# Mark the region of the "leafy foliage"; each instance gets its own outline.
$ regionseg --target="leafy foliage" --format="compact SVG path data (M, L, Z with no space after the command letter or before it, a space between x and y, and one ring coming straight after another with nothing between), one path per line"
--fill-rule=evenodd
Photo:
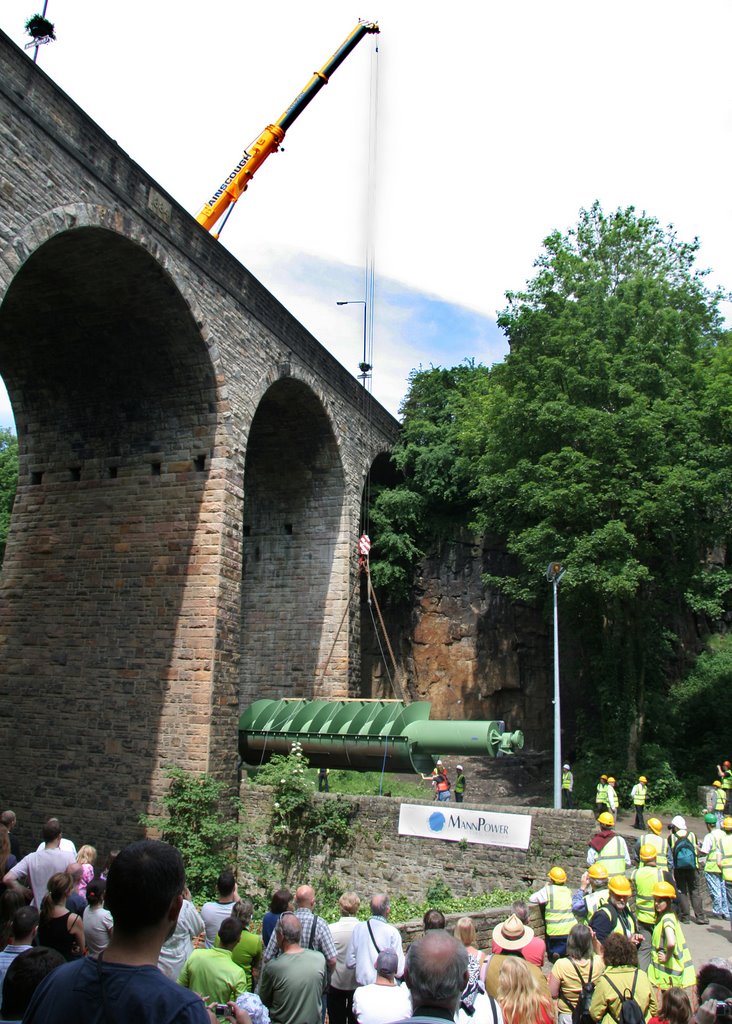
M273 812L268 831L277 849L286 874L293 877L307 865L311 852L321 850L326 843L333 852L342 850L350 840L353 809L348 802L338 797L321 800L313 800L315 784L310 774L308 762L299 743L294 742L288 755L274 755L269 762L257 770L255 784L271 786L273 790Z
M730 533L729 424L714 411L715 369L726 377L730 362L719 310L722 293L709 291L694 265L698 244L680 242L673 231L629 208L606 217L596 203L566 235L555 232L545 240L536 275L524 292L512 294L498 322L509 335L512 350L502 365L494 367L482 409L472 411L484 434L473 493L477 501L476 526L503 538L518 567L516 574L488 580L515 599L531 600L547 592L543 569L551 558L564 563L563 607L582 646L580 671L600 689L600 714L595 716L592 740L611 747L627 746L629 770L635 771L647 709L664 691L669 657L675 641L666 624L685 606L719 613L732 579L726 566L711 573L702 565L706 551Z
M469 494L472 482L471 441L467 428L471 421L465 411L487 385L488 372L485 367L468 362L451 369L434 368L411 373L409 390L400 410L404 418L401 437L392 454L394 463L403 476L403 482L396 487L380 489L370 510L374 544L371 554L371 568L375 587L387 593L392 601L404 600L411 592L415 567L430 544L453 534L457 525L467 525L473 509Z
M3 561L13 505L17 488L18 476L18 439L8 428L0 428L0 566Z
M171 785L162 801L167 815L164 819L146 816L141 818L141 823L148 827L160 829L162 839L179 849L184 861L188 886L197 903L216 895L216 880L221 871L235 864L235 841L239 831L236 818L226 814L223 805L225 786L206 773L195 775L176 767L168 767L165 772ZM230 808L235 808L238 802L228 799Z

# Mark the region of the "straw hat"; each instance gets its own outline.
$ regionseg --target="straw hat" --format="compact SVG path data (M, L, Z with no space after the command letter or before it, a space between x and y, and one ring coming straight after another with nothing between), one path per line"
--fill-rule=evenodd
M534 937L534 930L529 926L523 924L516 914L512 914L506 921L496 926L491 934L495 944L502 949L517 950L524 948Z

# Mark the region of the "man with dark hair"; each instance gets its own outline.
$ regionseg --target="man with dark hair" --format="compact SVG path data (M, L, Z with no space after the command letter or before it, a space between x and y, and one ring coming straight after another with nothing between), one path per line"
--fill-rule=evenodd
M206 931L206 947L210 948L214 946L215 939L222 921L230 916L235 904L239 899L235 877L232 869L224 869L220 874L217 880L217 886L218 896L216 900L204 902L200 912L204 922Z
M43 826L44 841L38 850L26 856L5 874L2 880L4 885L21 893L26 899L32 896L32 905L39 909L47 890L47 882L55 874L65 872L69 862L69 854L61 849L61 827L57 819L52 819ZM23 884L21 880L28 881L30 888Z
M43 848L44 844L48 842L49 836L53 837L57 834L61 835L62 829L59 819L54 816L46 819L42 831L42 841L39 845L36 852L40 852ZM77 850L73 841L62 835L59 844L59 848L66 853L69 861L75 860L77 856Z
M413 1009L412 1021L426 1022L452 1020L457 1010L461 995L469 980L468 953L464 946L445 930L431 930L421 939L411 944L406 957L405 980L411 994Z
M424 931L444 929L446 922L445 916L439 909L431 908L423 914L423 925Z
M11 926L11 941L0 954L0 990L1 992L4 978L9 966L18 955L31 947L37 931L39 920L39 912L33 907L20 907L13 915Z
M169 1024L211 1024L215 1019L206 1009L200 997L166 978L157 968L161 945L174 928L182 904L185 875L181 854L173 847L160 841L142 840L129 845L121 851L110 868L107 880L106 905L114 920L112 938L102 957L96 959L86 958L64 964L39 986L24 1017L24 1024L96 1024L113 1019L144 1024L165 1021Z
M360 921L355 926L346 957L346 966L355 968L357 985L367 985L375 982L377 975L375 964L377 956L385 949L392 949L396 952L398 960L397 977L402 977L404 970L404 955L401 937L397 929L387 922L390 911L390 900L388 895L381 893L373 895L370 902L371 918L367 921Z
M237 918L229 917L222 920L218 933L220 946L214 948L194 949L186 961L177 980L178 984L198 993L209 1001L223 1004L250 990L245 970L232 961L232 952L240 940L243 928L241 921Z
M323 954L315 949L305 949L301 947L302 923L294 913L286 912L280 917L274 932L280 955L269 960L263 968L260 985L260 996L263 1004L269 1008L271 1024L320 1024L322 1015L322 998L328 986L328 972Z
M2 1015L4 1020L26 1020L25 1014L33 995L40 984L48 975L65 963L63 956L56 950L41 946L28 949L18 955L9 966L2 988Z

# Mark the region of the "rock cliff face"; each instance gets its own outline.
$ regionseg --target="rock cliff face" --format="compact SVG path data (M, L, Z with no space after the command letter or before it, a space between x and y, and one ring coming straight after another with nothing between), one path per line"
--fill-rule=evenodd
M551 747L553 674L551 624L543 610L512 602L482 583L482 573L500 574L509 571L508 555L481 538L465 536L446 544L420 564L411 608L382 609L399 667L397 691L391 683L376 642L370 616L363 617L362 693L371 697L397 697L399 683L410 699L431 700L433 719L504 719L508 729L523 728L528 748L539 750Z

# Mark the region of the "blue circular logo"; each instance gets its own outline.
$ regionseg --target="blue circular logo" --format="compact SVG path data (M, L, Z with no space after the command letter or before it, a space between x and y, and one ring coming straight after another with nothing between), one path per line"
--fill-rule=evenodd
M431 831L440 832L443 828L446 820L444 814L436 811L429 816L429 826Z

